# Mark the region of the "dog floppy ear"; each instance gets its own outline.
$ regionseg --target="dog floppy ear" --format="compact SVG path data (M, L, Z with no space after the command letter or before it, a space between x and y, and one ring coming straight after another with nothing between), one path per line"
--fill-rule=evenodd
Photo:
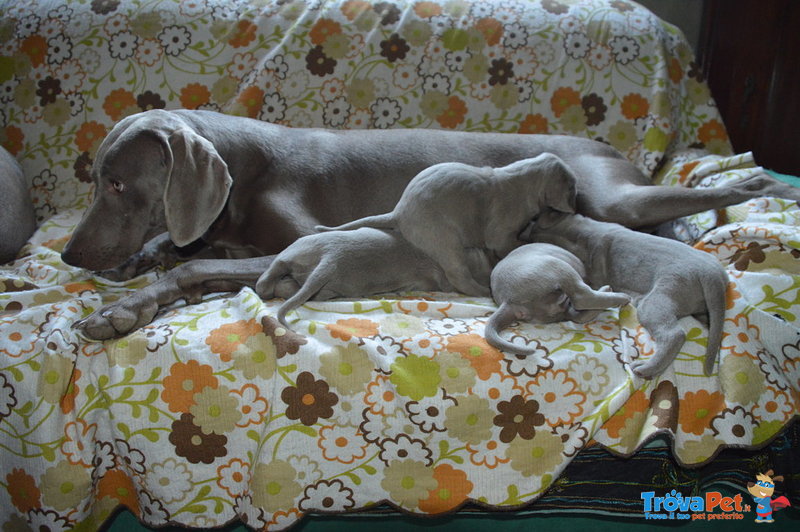
M184 246L198 239L205 233L221 212L227 200L232 181L226 165L211 142L187 128L178 128L168 136L169 172L163 198L165 209L167 230L173 243L179 247Z
M555 156L552 156L545 159L545 164L548 166L545 175L546 182L543 188L543 204L557 211L567 213L576 213L577 187L577 180L574 174L561 159Z

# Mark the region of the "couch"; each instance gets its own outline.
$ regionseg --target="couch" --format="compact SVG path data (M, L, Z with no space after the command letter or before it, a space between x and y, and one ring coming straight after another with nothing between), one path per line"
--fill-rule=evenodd
M664 436L677 463L690 467L709 463L724 448L756 449L770 442L797 416L800 399L800 210L795 202L768 197L678 220L674 230L683 241L720 259L730 277L722 351L712 377L702 373L707 327L693 318L682 319L688 338L673 366L653 381L634 377L625 362L652 354L653 345L631 306L609 310L590 323L519 324L506 334L537 351L529 358L509 356L490 347L481 336L493 300L450 293L409 293L309 303L288 316L296 332L286 330L273 319L280 301L263 301L250 289L207 296L199 304L169 306L148 326L120 339L90 342L70 327L74 321L158 278L164 271L153 271L127 282L114 282L61 262L60 252L93 196L90 169L99 143L119 119L148 109L209 109L297 127L360 128L426 128L576 135L612 144L657 184L679 187L715 187L762 171L750 153L735 153L691 48L679 30L628 0L386 0L156 0L0 1L0 142L20 162L29 180L39 227L14 261L0 267L0 518L5 529L98 529L118 508L126 508L145 524L210 528L241 520L251 528L282 530L311 513L345 513L386 505L421 516L453 512L467 504L498 511L517 508L537 500L582 449L598 445L620 456L631 456L651 439Z

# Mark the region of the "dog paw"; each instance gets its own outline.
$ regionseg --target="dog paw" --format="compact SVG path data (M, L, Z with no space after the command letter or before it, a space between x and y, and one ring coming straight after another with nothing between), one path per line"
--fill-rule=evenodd
M123 336L151 322L158 310L158 306L155 301L142 297L137 298L135 294L103 307L87 317L74 323L73 328L77 329L86 337L93 340L105 340Z

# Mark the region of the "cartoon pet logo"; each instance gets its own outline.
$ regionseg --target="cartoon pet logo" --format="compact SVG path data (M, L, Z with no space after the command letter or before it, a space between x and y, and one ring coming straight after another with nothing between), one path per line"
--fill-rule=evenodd
M777 510L791 505L790 501L784 496L780 496L773 500L772 498L775 488L775 482L784 480L782 476L772 476L774 471L770 470L765 473L757 475L755 483L751 482L748 483L748 491L753 497L757 505L756 512L757 516L755 520L756 523L771 523L775 521L772 517L773 510Z

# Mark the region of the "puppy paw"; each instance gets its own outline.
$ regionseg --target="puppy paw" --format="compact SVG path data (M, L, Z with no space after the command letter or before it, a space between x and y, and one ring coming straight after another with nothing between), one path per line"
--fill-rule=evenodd
M134 294L119 301L106 305L89 316L74 323L73 328L77 329L86 337L93 340L105 340L123 336L151 322L158 310L158 306L155 301L142 297L138 297Z
M655 369L654 364L651 364L649 360L645 360L637 359L630 363L630 367L634 375L640 378L651 379L659 373Z

